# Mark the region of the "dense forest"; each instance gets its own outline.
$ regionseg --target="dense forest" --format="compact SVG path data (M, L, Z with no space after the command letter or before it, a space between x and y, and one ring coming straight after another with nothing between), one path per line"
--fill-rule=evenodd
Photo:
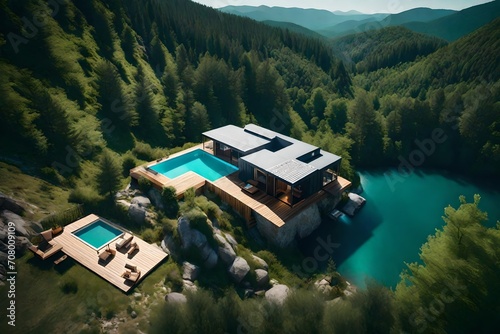
M185 0L92 0L86 1L0 0L0 159L63 188L71 189L70 201L94 203L118 189L132 167L201 141L200 132L226 124L242 125L252 122L280 131L343 156L341 175L355 181L355 168L399 166L404 159L416 167L437 167L466 174L498 177L500 172L500 39L500 18L453 43L412 33L400 27L360 33L330 42L225 13ZM152 331L220 333L237 331L267 333L286 332L431 332L489 332L497 328L498 290L488 292L487 287L497 286L499 228L485 228L486 215L478 209L478 196L471 204L462 199L459 209L446 208L445 227L435 233L421 249L422 264L410 264L394 292L373 284L343 304L318 303L319 296L299 289L280 309L252 300L241 301L231 292L222 292L216 298L207 292L189 296L186 306L173 308L167 304L156 308L151 321ZM425 161L411 159L416 149L425 153ZM451 304L433 315L434 309L444 303ZM455 282L454 286L443 286L435 282ZM115 176L101 173L115 170ZM445 298L435 303L436 295Z

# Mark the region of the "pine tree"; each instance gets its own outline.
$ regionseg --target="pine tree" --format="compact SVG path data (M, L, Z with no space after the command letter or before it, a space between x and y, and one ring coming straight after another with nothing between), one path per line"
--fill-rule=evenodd
M99 173L97 174L97 178L98 190L101 195L107 195L112 198L114 192L120 188L121 177L120 173L121 169L116 157L109 150L105 150L102 155L99 164Z

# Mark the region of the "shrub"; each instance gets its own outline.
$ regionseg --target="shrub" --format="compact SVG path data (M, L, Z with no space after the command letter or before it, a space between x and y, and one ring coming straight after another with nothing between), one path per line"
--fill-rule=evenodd
M165 284L172 289L172 291L176 292L180 292L182 290L183 284L183 280L178 267L174 262L172 262L167 265L168 267L167 273L165 279Z
M139 188L143 193L147 193L152 186L152 184L150 180L146 178L141 176L140 178L139 176L138 183Z
M161 241L163 237L163 231L162 227L159 226L154 229L148 228L142 231L141 236L143 240L149 243L152 243Z
M196 196L194 188L188 188L184 193L184 201L182 205L181 206L181 211L185 212L190 211L190 210L195 208L196 207L195 198Z
M138 162L135 158L135 157L129 154L124 156L122 165L123 169L123 176L126 177L129 175L131 169L132 169L137 166Z
M154 148L149 145L149 144L141 142L137 142L133 150L133 154L139 159L149 161L155 160L164 157L168 156L168 150L164 148Z
M94 204L101 201L103 199L102 198L92 187L88 186L80 186L71 191L68 200L70 202L84 204Z
M173 187L167 187L162 190L162 191L161 195L164 203L164 211L168 218L176 218L179 210L179 204L177 200L176 189Z
M208 243L213 247L219 246L213 236L213 232L212 227L208 224L206 215L198 209L192 209L184 215L190 222L190 227L196 229L206 236Z
M165 232L169 234L173 234L176 229L177 225L177 220L173 219L163 218L160 221L161 225L162 225Z
M68 294L73 294L77 293L78 289L78 286L76 281L72 280L68 280L62 283L64 284L61 285L61 289L63 293Z

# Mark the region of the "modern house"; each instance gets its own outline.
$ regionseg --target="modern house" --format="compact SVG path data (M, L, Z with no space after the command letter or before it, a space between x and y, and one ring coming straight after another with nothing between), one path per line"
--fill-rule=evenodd
M339 176L342 158L317 147L268 129L249 123L243 128L232 125L223 126L203 133L204 140L201 144L188 149L137 167L131 170L130 174L133 179L147 178L157 189L172 187L176 189L177 197L181 198L187 189L193 189L199 193L207 191L215 194L225 203L233 208L246 222L248 227L257 226L258 230L267 240L280 246L286 246L296 239L306 237L319 226L323 217L327 216L340 201L342 193L351 186L351 182Z
M213 149L214 155L238 166L240 179L253 185L259 189L289 205L293 206L303 200L316 193L332 182L336 181L342 159L338 156L320 149L320 148L256 125L249 124L242 128L233 125L229 125L209 131L203 133L203 137L213 141Z

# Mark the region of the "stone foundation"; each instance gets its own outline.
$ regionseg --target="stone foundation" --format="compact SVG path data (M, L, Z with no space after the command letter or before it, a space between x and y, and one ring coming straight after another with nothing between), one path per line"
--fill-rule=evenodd
M314 230L318 228L322 221L321 214L326 214L333 209L340 202L340 196L330 196L317 203L311 205L303 210L297 215L285 223L282 227L278 227L254 211L253 213L256 219L258 230L267 240L281 247L285 247L289 245L297 238L301 239L311 234Z

